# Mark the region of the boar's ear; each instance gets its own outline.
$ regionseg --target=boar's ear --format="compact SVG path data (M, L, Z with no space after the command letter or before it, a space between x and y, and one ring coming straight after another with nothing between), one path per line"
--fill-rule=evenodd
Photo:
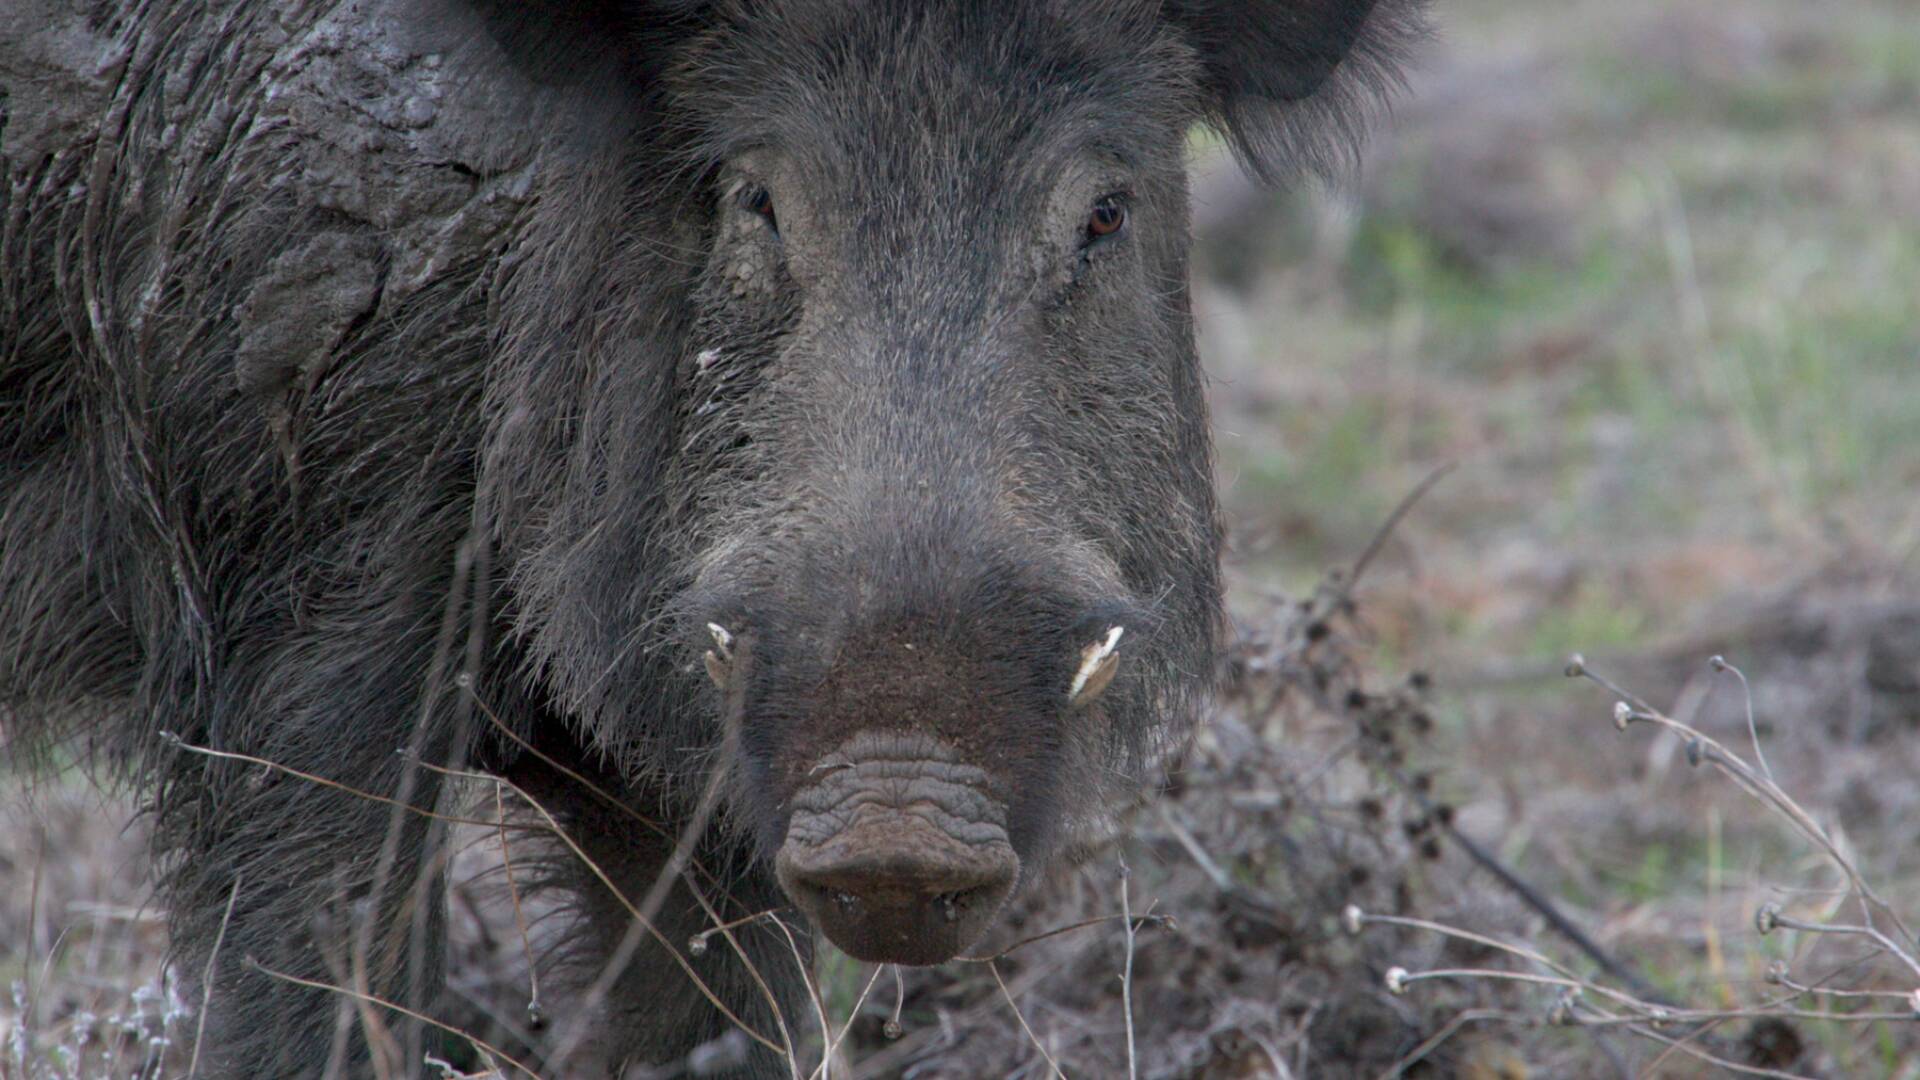
M664 61L674 38L698 23L708 5L700 0L458 0L461 6L477 18L479 26L526 78L545 85L574 85L611 72L646 73Z
M1163 10L1199 55L1208 120L1228 138L1244 164L1263 179L1274 183L1304 169L1326 174L1355 158L1368 118L1400 84L1399 61L1426 35L1425 0L1168 0Z

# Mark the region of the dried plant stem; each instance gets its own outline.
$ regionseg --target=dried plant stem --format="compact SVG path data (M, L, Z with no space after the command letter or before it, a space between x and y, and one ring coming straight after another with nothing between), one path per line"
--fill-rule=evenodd
M350 786L341 782L293 768L266 758L237 752L217 750L189 743L169 731L160 735L180 750L208 757L244 762L282 773L359 798L386 805L430 819L450 824L467 825L491 829L500 824L495 821L444 814L427 808L404 803L396 799Z
M1406 516L1420 500L1458 466L1457 460L1447 460L1435 467L1403 497L1377 529L1343 580L1343 589L1348 592L1357 584Z
M1093 926L1127 918L1120 914L1093 917L1057 927L1020 939L1012 944L988 956L973 957L969 956L955 957L956 962L986 964L1001 959L1024 947L1047 939ZM1168 915L1144 913L1136 919L1140 925L1169 925L1174 920Z
M201 1055L207 1018L213 993L215 967L238 896L243 876L236 873L227 904L211 950L203 970L201 1004L197 1018L193 1051L190 1058L187 1080L194 1080Z
M1693 1044L1688 1038L1679 1038L1665 1034L1645 1025L1629 1025L1628 1030L1641 1037L1664 1044L1701 1062L1741 1075L1772 1078L1776 1080L1817 1080L1804 1074L1748 1065L1718 1056Z
M809 1000L815 1011L816 1018L823 1032L823 1039L830 1030L827 1020L824 997L801 949L796 935L777 915L769 914L769 918L783 937L796 964ZM789 1069L792 1076L798 1080L798 1057L790 1057ZM792 1040L786 1033L786 1023L776 1007L776 1021L781 1027L784 1039ZM748 966L755 978L759 978L758 971ZM730 932L727 937L732 940Z
M1460 1012L1449 1019L1447 1023L1380 1074L1377 1080L1396 1080L1408 1070L1425 1059L1469 1023L1490 1020L1525 1024L1532 1018L1497 1010L1471 1009Z
M692 879L697 876L731 900L733 894L696 858L688 841L692 822L677 837L661 824L645 816L589 778L541 750L512 730L470 686L466 687L483 717L500 733L547 766L583 788L607 806L664 839L676 841L668 867L658 876L640 910L647 911L664 896L663 884L670 884L674 876L683 876L689 891L715 925L700 935L701 939L714 932L720 933L769 1004L785 1050L781 1051L794 1077L799 1071L792 1037L776 996L731 931L734 927L771 912L766 912L725 923ZM611 976L627 963L639 937L630 931L623 939L587 995L589 1003L604 995ZM694 817L703 825L714 810L725 775L718 769L711 775ZM727 713L728 739L736 735L740 702L738 689L730 692ZM685 970L692 971L674 946L667 944L648 919L640 919L635 925L662 942ZM584 1029L577 1022L568 1028L560 1051L570 1053ZM562 838L611 890L604 874L567 838ZM744 640L737 645L739 662L745 663L752 644ZM550 817L519 789L514 790L551 821ZM742 1024L742 1029L764 1044L768 1041ZM631 903L614 890L621 903L631 909Z
M824 1014L822 1018L825 1047L820 1064L816 1070L810 1074L809 1079L830 1080L830 1068L834 1055L849 1032L877 981L883 966L876 966L853 1005L846 1021L837 1036L826 1024Z
M564 829L546 808L528 793L503 776L469 770L455 769L422 761L422 767L442 774L504 785L538 814L557 838L583 863L647 933L651 935L673 959L707 1001L729 1021L758 1043L791 1061L788 1049L776 1043L747 1024L717 996L673 942L669 941L615 884L605 872Z
M1414 973L1396 966L1386 973L1387 988L1398 995L1417 982L1434 979L1531 983L1562 988L1558 1003L1545 1018L1518 1018L1525 1024L1549 1023L1592 1030L1621 1029L1663 1045L1665 1049L1643 1074L1650 1075L1676 1054L1741 1075L1804 1080L1799 1074L1741 1063L1700 1044L1727 1021L1763 1018L1828 1022L1908 1024L1920 1017L1920 992L1833 988L1793 980L1784 962L1776 962L1766 977L1787 992L1752 1004L1690 1009L1652 1002L1588 979L1539 952L1427 920L1400 916L1370 915L1351 905L1341 916L1344 927L1355 934L1371 923L1397 925L1470 941L1545 968L1553 974L1480 968L1438 968ZM1779 930L1865 940L1874 950L1847 967L1878 960L1895 962L1909 974L1920 977L1912 936L1896 912L1872 890L1851 854L1778 784L1762 753L1749 684L1742 673L1717 655L1710 663L1714 672L1732 672L1746 691L1746 731L1753 744L1755 766L1720 742L1645 702L1590 668L1577 654L1566 665L1565 674L1590 680L1615 696L1614 723L1622 732L1635 723L1649 723L1681 739L1691 765L1706 764L1787 823L1841 872L1847 887L1829 891L1833 907L1856 899L1864 917L1857 923L1814 921L1787 915L1776 902L1763 905L1755 915L1755 929L1763 935ZM1388 1073L1395 1076L1453 1034L1467 1018L1486 1019L1500 1014L1464 1012ZM1844 1012L1818 1006L1844 1002L1900 1002L1902 1010ZM1718 853L1718 817L1711 824L1711 849ZM1709 947L1717 957L1717 936L1709 935ZM1717 878L1710 876L1710 892L1717 897Z
M529 990L529 1010L538 1011L540 1003L537 963L532 950L527 926L514 874L510 846L506 828L506 815L502 785L495 784L493 789L499 827L498 834L504 873L523 954L528 966Z
M1856 933L1870 938L1915 974L1920 976L1920 961L1909 951L1915 939L1892 907L1873 890L1854 862L1804 808L1774 782L1714 738L1674 719L1595 672L1578 655L1568 663L1567 673L1595 682L1621 700L1615 711L1616 724L1622 727L1634 722L1649 722L1683 739L1690 761L1710 763L1745 793L1778 813L1807 840L1817 846L1844 875L1853 894L1859 898L1866 925L1830 930L1836 933ZM1872 924L1876 910L1908 943L1902 945Z
M1132 915L1130 899L1130 871L1123 860L1120 865L1120 893L1125 932L1125 961L1122 976L1122 1001L1125 1026L1128 1075L1131 1080L1137 1077L1137 1063L1132 1004L1132 979L1135 948L1136 928Z
M1050 1077L1057 1076L1065 1080L1065 1075L1052 1055L1036 1036L998 971L996 963L989 961L987 966L1008 1005L1026 1036L1048 1064Z
M535 759L581 787L609 808L633 821L663 839L674 839L666 827L642 814L588 777L548 754L511 729L486 702L474 694L474 703L482 715L497 732ZM722 882L696 859L689 859L688 867L728 898L732 898ZM469 686L468 693L474 693Z
M716 924L694 936L696 940L703 940L715 934L722 934L748 924L765 919L775 914L781 908L770 908L726 921L715 920ZM709 911L710 915L717 916L717 912Z
M777 909L771 909L728 922L723 922L710 900L704 894L690 876L685 882L688 890L707 916L715 925L697 935L699 941L714 933L720 934L768 1004L783 1045L789 1048L787 1060L790 1074L798 1076L798 1058L794 1050L795 1042L777 997L757 966L748 955L732 931L741 924L763 919L771 920L786 935L789 946L799 961L798 950L792 935L777 917ZM800 965L802 978L810 994L817 1000L820 995L803 961Z
M541 1080L540 1074L526 1064L476 1036L402 1005L374 995L319 981L307 979L267 967L249 956L246 961L249 966L267 976L289 983L345 996L364 1005L388 1009L468 1041L484 1053L496 1057L535 1080Z
M1452 842L1543 918L1552 929L1586 955L1608 975L1626 984L1642 997L1652 998L1657 996L1652 987L1594 940L1541 891L1451 822L1442 822L1440 828ZM1430 820L1439 816L1431 799L1397 769L1387 768L1385 772L1405 795L1414 801Z

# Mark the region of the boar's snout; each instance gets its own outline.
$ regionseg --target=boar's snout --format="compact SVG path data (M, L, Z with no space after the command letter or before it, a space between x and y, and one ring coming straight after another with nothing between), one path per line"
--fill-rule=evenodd
M1021 865L1007 837L1005 804L989 792L984 771L955 761L950 750L927 739L866 733L821 762L816 780L796 794L787 835L775 861L779 881L792 900L842 951L864 962L930 965L952 959L983 934L1013 890Z

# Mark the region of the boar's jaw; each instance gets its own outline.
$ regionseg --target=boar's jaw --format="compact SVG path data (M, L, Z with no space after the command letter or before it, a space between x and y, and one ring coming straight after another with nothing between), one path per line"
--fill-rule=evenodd
M983 935L1013 891L1021 866L1007 835L1005 802L990 793L987 773L974 766L956 763L951 749L918 737L868 731L816 766L811 782L794 796L788 833L775 861L778 880L791 899L842 951L864 962L931 965L953 958Z

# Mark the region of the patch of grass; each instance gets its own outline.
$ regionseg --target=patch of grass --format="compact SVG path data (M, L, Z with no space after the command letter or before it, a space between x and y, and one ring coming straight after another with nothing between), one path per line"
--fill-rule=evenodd
M1284 562L1297 573L1318 574L1330 554L1355 535L1362 535L1386 510L1385 494L1366 481L1385 467L1385 454L1378 436L1384 415L1378 399L1356 398L1329 416L1299 416L1293 449L1265 447L1244 458L1245 445L1227 442L1221 450L1228 473L1237 476L1233 497L1240 505L1270 508L1265 517L1280 509L1278 525L1284 535Z
M823 943L816 951L814 973L829 1021L835 1026L835 1032L852 1017L855 1006L874 969ZM820 1042L817 1019L809 1017L813 1021L803 1033L809 1042Z
M1865 493L1913 466L1920 453L1914 434L1920 431L1920 393L1915 392L1920 363L1920 327L1913 321L1911 301L1871 295L1846 297L1825 310L1780 311L1772 324L1740 328L1713 358L1717 376L1723 380L1737 420L1753 431L1790 497L1812 514L1827 513L1837 501Z
M1623 648L1642 639L1651 629L1652 617L1634 602L1597 583L1584 581L1567 599L1546 609L1532 625L1527 650L1528 654L1541 659L1551 660L1579 651L1603 651Z
M1581 316L1616 290L1622 278L1616 253L1605 245L1594 245L1571 263L1539 259L1490 270L1472 268L1450 257L1431 235L1407 220L1369 219L1360 225L1347 256L1346 269L1349 292L1361 317L1377 317L1405 305L1417 305L1430 324L1420 359L1465 371L1485 370L1486 360L1502 355L1500 343L1517 329L1537 331L1542 326L1581 322Z

